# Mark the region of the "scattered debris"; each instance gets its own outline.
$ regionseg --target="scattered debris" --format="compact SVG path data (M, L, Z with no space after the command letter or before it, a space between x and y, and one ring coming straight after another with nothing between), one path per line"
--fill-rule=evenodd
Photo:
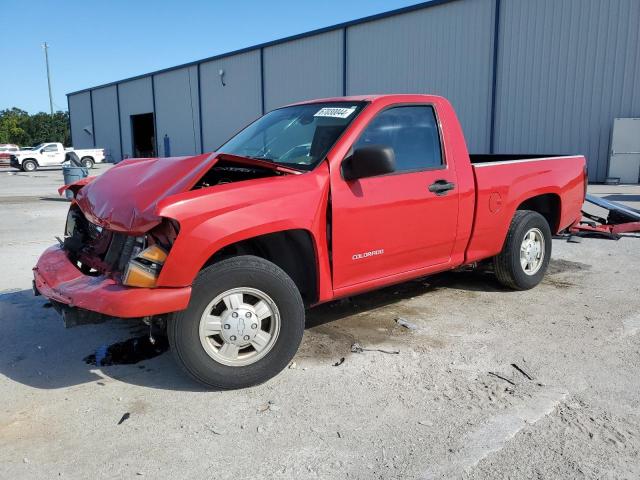
M27 457L24 457L23 459L23 463L27 464L28 462L29 464L29 461Z
M488 374L498 378L514 386L516 385L514 382L500 375L493 372L488 372Z
M431 427L432 425L433 427L433 423L429 421L426 421L422 420L424 421L420 421L416 422L420 425L425 426Z
M100 347L93 353L84 358L85 362L90 365L101 366L106 366L126 364L133 364L153 358L167 351L169 347L167 337L156 337L154 343L151 342L148 335L143 335L109 345L105 345Z
M398 354L401 352L398 350L388 350L380 349L372 348L374 349L369 348L365 348L363 347L358 343L354 343L351 347L351 352L356 353L362 353L366 351L377 352L388 354Z
M257 409L259 413L261 413L269 410L272 411L278 411L282 408L281 407L277 405L272 401L271 400L264 404L260 405Z
M296 362L292 362L289 366L288 368L291 369L296 369L297 367L297 366Z
M340 432L341 431L337 431L337 436L338 438L342 438L342 436Z
M410 330L417 330L418 326L415 324L401 317L399 317L394 320L397 324Z
M123 414L123 415L119 421L117 425L120 425L130 418L130 414L131 413L127 412Z
M345 357L341 357L339 361L333 364L334 368L335 367L339 366L343 364L345 360Z
M523 375L529 380L533 380L533 377L532 377L520 367L516 364L515 363L511 364L511 366Z
M103 382L100 381L95 383L98 383L96 384L100 386L104 386L107 385Z
M262 426L258 426L257 429L257 433L263 433L265 431L263 427Z

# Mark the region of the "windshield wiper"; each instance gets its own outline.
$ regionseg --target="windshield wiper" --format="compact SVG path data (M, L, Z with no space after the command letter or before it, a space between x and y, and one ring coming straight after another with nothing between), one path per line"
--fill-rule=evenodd
M264 156L246 156L246 158L250 158L253 159L266 161L274 163L276 163L276 160L273 158L268 157Z

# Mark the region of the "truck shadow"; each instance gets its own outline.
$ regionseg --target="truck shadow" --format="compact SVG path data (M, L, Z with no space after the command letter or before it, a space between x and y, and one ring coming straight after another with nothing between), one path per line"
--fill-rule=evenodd
M58 315L42 297L34 297L30 289L0 294L0 373L13 381L36 389L58 389L92 382L101 385L110 379L150 388L186 391L205 391L205 389L187 377L164 348L147 358L136 363L99 366L88 364L85 360L92 355L102 355L109 346L118 345L147 337L149 330L143 323L127 320L112 320L101 324L65 329ZM387 343L388 336L380 333L376 311L381 308L441 289L450 289L466 291L506 291L489 275L472 272L462 273L447 273L420 280L412 281L315 307L307 312L307 330L302 349L310 337L321 336L325 325L335 323L333 332L342 331L335 340L341 340L323 356L322 349L307 352L321 362L336 356L336 351L343 356L348 354L352 339L366 342L368 346ZM394 319L385 317L379 320L392 326L399 335L405 334L404 329L395 325Z

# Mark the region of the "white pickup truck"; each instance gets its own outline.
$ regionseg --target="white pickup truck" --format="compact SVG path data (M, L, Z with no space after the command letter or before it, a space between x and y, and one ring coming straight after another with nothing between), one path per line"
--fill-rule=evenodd
M26 172L31 172L36 170L40 167L54 166L61 165L65 160L66 154L72 151L77 154L84 167L91 168L96 163L102 163L105 159L105 154L104 149L85 149L75 150L72 148L65 149L61 143L43 143L29 150L21 150L12 154L10 162L11 166L22 170Z

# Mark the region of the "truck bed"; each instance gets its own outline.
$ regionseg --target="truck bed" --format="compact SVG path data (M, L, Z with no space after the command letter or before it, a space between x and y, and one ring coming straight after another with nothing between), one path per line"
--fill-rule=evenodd
M564 156L566 155L552 154L553 155L545 154L469 154L471 164L492 163L500 163L539 159L555 158Z
M467 261L473 261L493 256L500 251L512 218L516 209L529 207L537 211L548 211L551 230L554 234L566 228L579 218L585 191L584 156L554 155L502 155L470 155L476 186L476 205L473 234L468 246ZM532 196L539 197L536 203L524 203Z

